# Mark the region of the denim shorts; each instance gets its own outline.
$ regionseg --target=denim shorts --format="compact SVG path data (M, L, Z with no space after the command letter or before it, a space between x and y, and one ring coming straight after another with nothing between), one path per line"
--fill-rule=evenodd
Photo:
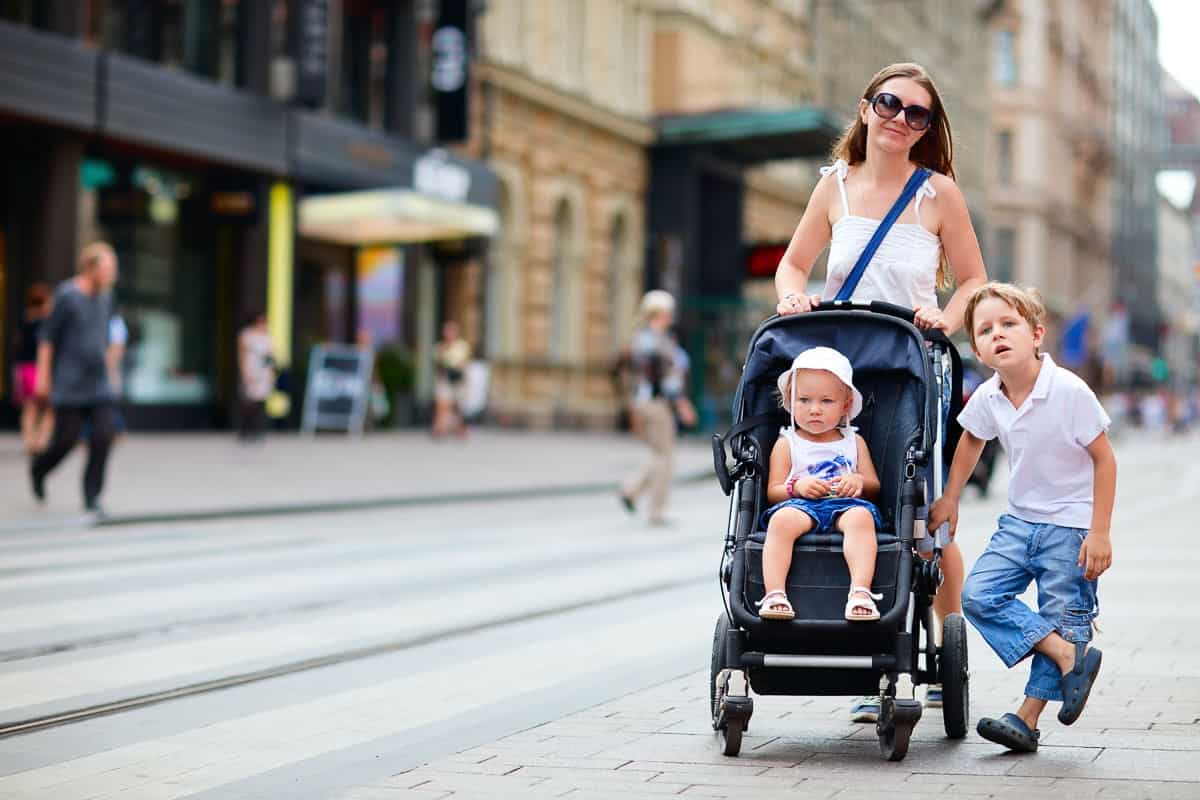
M836 497L816 500L801 498L792 498L781 502L767 509L762 515L762 528L766 529L770 519L778 510L785 508L794 508L804 512L814 520L813 533L824 533L836 530L835 525L840 516L850 509L860 507L868 509L872 513L877 532L882 526L882 519L876 506L871 502L858 498L847 498Z

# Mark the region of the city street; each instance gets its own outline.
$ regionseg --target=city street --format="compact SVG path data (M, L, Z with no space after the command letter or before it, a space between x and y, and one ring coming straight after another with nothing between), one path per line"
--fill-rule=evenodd
M1114 525L1115 567L1100 583L1103 672L1087 711L1074 727L1062 728L1048 711L1037 756L1008 756L972 733L962 743L944 740L938 710L927 710L904 763L882 762L872 727L850 724L844 698L760 698L740 759L723 758L708 723L706 678L712 626L721 606L715 579L727 509L714 480L675 488L673 528L649 528L627 516L609 493L228 520L7 531L0 541L0 798L343 798L652 797L656 796L908 798L943 794L1008 797L1200 798L1200 617L1189 594L1198 564L1193 543L1200 483L1199 440L1130 436L1119 441L1119 499ZM1025 671L1009 673L972 633L972 719L1013 709ZM980 552L1004 503L1002 479L986 501L969 495L959 534L969 562Z

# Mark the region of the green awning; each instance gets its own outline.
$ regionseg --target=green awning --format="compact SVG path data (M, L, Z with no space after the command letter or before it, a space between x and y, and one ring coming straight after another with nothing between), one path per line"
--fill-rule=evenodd
M824 157L844 126L825 109L807 106L781 110L732 110L660 117L656 124L658 132L654 147L669 148L691 148L711 151L715 154L745 164L753 164L782 159Z

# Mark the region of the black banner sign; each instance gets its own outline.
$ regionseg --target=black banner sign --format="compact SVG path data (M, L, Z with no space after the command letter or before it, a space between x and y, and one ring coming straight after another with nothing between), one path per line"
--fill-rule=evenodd
M328 65L328 45L329 29L328 0L294 0L291 9L294 14L292 27L295 46L296 82L295 99L297 103L314 108L322 106L325 100Z
M470 31L469 0L441 0L437 20L431 40L430 81L436 109L436 138L439 143L465 141L469 136L469 109Z

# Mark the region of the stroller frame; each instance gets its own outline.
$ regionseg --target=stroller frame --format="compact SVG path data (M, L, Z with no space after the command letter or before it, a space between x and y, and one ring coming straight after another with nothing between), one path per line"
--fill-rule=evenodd
M958 429L943 430L943 397L951 396L951 410L961 403L961 371L956 350L940 331L919 331L913 324L913 311L884 303L859 304L838 302L820 304L811 314L767 319L753 335L734 405L735 425L724 435L713 436L714 466L723 491L732 498L719 576L725 610L716 622L710 676L710 701L713 727L722 737L724 754L736 757L754 708L750 688L759 694L842 695L881 694L880 714L876 725L882 756L897 762L905 757L913 728L921 718L922 706L915 696L915 684L942 683L945 731L950 738L965 737L969 707L966 629L962 615L950 614L943 622L941 647L936 644L932 601L942 581L940 561L945 531L935 533L932 559L917 556L916 543L930 535L920 514L926 503L926 481L933 497L941 496L945 453L957 439ZM765 500L769 450L777 429L770 426L782 412L747 414L747 382L759 379L751 368L765 363L754 355L766 334L788 327L850 325L864 320L906 344L908 403L922 384L925 397L920 420L903 444L901 475L880 473L881 481L900 481L891 516L896 537L881 542L875 580L895 568L892 604L874 623L825 618L764 621L752 610L747 588L759 545L753 540ZM840 545L817 548L825 558L841 557ZM921 342L922 356L914 356L914 342ZM782 353L775 352L771 363L777 365ZM798 562L793 558L789 587Z

